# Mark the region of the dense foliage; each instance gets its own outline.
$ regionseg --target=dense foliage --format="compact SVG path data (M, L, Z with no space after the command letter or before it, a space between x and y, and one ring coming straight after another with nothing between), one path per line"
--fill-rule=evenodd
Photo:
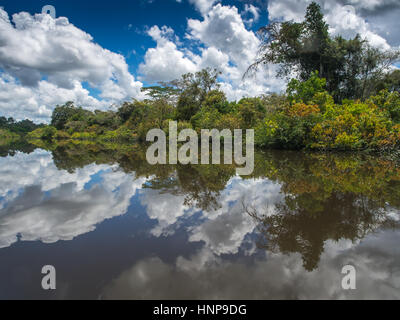
M286 95L269 95L253 98L244 98L237 102L229 102L224 93L211 85L202 92L201 104L195 108L185 108L185 117L182 121L182 110L178 108L182 95L186 95L188 88L180 92L168 90L173 96L165 95L166 87L151 87L154 98L138 101L126 102L117 111L91 111L75 106L71 102L55 108L50 126L41 127L28 135L32 139L55 140L146 141L147 132L154 128L160 128L168 134L169 121L174 120L178 121L178 129L193 128L200 133L201 129L255 129L255 144L261 148L332 150L391 150L400 148L400 95L398 91L382 90L376 95L364 100L345 100L340 104L335 103L334 98L326 89L326 80L319 77L319 72L314 72L308 80L304 81L293 79L288 85ZM206 70L203 74L207 79L211 76ZM192 83L196 88L198 83Z
M181 79L143 89L148 98L142 101L135 100L123 103L119 108L107 111L92 111L76 106L71 101L54 109L50 126L42 127L29 134L30 138L50 141L55 140L139 141L145 142L148 131L154 128L160 128L168 134L169 120L178 121L178 130L192 128L199 132L203 129L255 129L255 144L261 148L331 150L392 150L400 148L400 71L388 68L399 56L398 52L384 52L371 46L359 37L349 40L339 37L331 38L320 7L313 3L308 7L305 19L302 23L285 22L271 24L262 30L265 37L262 49L263 54L253 67L270 62L281 65L280 74L288 76L294 72L298 75L288 83L286 94L274 94L242 99L238 101L228 101L218 84L220 73L216 70L208 69L183 75Z
M319 78L316 72L310 79L304 82L295 81L291 82L288 88L289 102L268 113L265 122L257 131L256 135L258 144L265 147L296 149L304 148L330 150L358 150L362 149L385 150L398 148L400 143L400 96L399 92L390 92L385 90L365 101L344 100L342 104L335 104L333 98L327 91L323 90L324 81Z
M337 103L345 99L364 99L382 89L387 88L398 88L399 82L398 72L391 75L386 74L393 62L399 59L400 55L398 51L385 51L370 45L367 40L363 39L358 35L354 38L347 40L340 36L332 38L328 32L329 26L325 21L319 5L314 2L308 6L304 21L299 23L290 21L282 22L273 22L259 30L262 43L259 59L249 68L249 72L269 63L278 64L280 67L278 75L284 77L288 77L296 74L299 81L307 81L313 72L318 71L321 77L327 80L327 89L332 95Z
M28 133L42 127L44 125L37 125L30 120L15 121L12 117L7 118L1 115L0 120L0 145L6 145L11 143L15 143Z
M38 127L42 127L44 125L37 125L33 122L30 120L15 121L12 117L8 118L1 116L0 119L0 129L7 130L16 134L26 134L38 128Z

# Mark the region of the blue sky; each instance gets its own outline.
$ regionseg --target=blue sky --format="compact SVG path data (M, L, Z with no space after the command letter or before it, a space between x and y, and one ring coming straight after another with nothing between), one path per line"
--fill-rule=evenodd
M285 81L276 77L276 66L270 65L258 72L255 77L243 81L242 77L248 66L255 61L260 43L255 32L270 20L303 20L306 8L312 0L141 0L134 1L120 0L109 1L67 0L42 1L16 0L2 0L0 6L0 115L11 116L17 119L28 118L37 121L48 121L55 106L70 101L90 110L97 109L108 110L127 100L144 98L141 88L159 81L173 80L188 72L195 72L207 67L218 68L223 74L219 80L223 91L229 100L237 100L243 97L284 91ZM352 37L358 33L370 40L373 45L385 48L398 47L400 43L400 36L397 31L400 27L400 2L396 0L365 0L358 2L343 0L317 0L321 5L332 33ZM40 14L44 5L53 5L56 9L56 19ZM348 3L354 3L350 11Z
M112 51L123 55L128 63L131 72L137 74L138 65L143 61L143 57L149 47L154 46L154 41L145 33L148 28L155 25L171 27L177 35L183 38L187 28L187 18L201 19L201 15L192 3L184 0L180 3L175 0L135 0L131 1L125 0L117 0L109 1L101 0L97 1L79 0L55 0L51 1L45 0L2 0L1 5L10 15L24 11L34 14L41 13L43 5L51 5L55 7L57 17L63 16L68 18L71 23L93 36L95 42ZM255 31L263 25L268 23L267 11L260 12L261 18L249 28ZM234 5L242 12L246 4L253 1L239 1L219 1L225 5Z

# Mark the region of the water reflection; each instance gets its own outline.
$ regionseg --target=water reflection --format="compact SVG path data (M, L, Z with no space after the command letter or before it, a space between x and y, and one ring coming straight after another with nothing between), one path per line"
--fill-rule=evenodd
M206 298L262 299L267 298L400 298L400 253L397 244L399 240L400 170L396 161L372 156L309 154L294 152L270 152L257 154L255 171L252 177L236 177L235 166L183 165L151 166L146 162L144 150L138 146L104 145L88 143L58 145L41 145L41 149L22 150L30 153L4 151L0 160L0 283L0 298L20 297L25 298L167 298L171 299ZM22 270L40 283L39 266L53 261L57 266L61 289L54 293L43 293L30 281L17 280L9 275ZM342 291L340 269L349 262L355 265L358 272L358 290L352 292ZM73 266L79 266L79 275Z

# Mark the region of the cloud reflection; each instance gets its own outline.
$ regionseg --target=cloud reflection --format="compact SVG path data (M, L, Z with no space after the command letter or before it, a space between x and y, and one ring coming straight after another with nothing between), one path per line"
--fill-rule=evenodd
M318 269L312 272L308 272L303 268L301 258L298 254L285 255L281 254L271 254L266 257L247 262L222 259L217 257L207 249L202 249L188 259L180 257L172 264L165 263L159 258L149 258L136 263L131 269L127 270L105 287L101 297L108 299L269 299L400 299L400 253L397 248L397 244L400 239L400 232L391 232L369 237L360 245L353 245L346 241L333 242L328 241ZM342 277L341 273L342 267L349 263L353 263L357 271L357 291L343 291L341 285Z
M45 243L52 243L62 240L71 240L78 236L94 230L98 224L106 220L126 213L131 199L142 185L145 179L135 179L134 175L128 175L114 170L115 167L103 165L98 166L90 165L78 170L72 174L57 169L48 153L36 152L30 155L18 155L14 158L8 158L0 159L2 183L0 185L0 194L3 198L3 208L0 212L0 248L8 247L19 239L23 241L41 241ZM85 188L86 184L92 181L94 176L103 183L94 183L89 189Z

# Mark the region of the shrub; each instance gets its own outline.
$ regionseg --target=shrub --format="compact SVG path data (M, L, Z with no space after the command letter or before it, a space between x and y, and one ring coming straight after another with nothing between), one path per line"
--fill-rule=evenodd
M58 140L67 140L71 138L71 137L67 132L63 131L57 131L55 135L55 139Z
M271 147L289 149L300 149L306 146L312 129L317 123L321 121L321 115L318 106L314 105L309 105L302 103L296 103L293 105L284 107L279 111L269 114L266 119L265 126L259 126L256 131L266 129L266 140L259 137L255 140L261 143ZM257 132L256 136L259 136L260 132Z
M87 132L76 132L72 134L72 139L79 140L94 140L96 139L96 135L95 133Z
M389 117L396 123L400 123L400 93L396 91L392 92L390 92L387 90L382 90L377 96L373 96L370 100L375 104L382 110L388 113Z
M57 130L55 127L51 126L45 126L45 127L37 129L32 132L28 134L28 138L35 139L40 139L49 141L53 139L55 136L57 132Z
M191 121L192 126L199 131L202 129L213 129L217 127L217 121L221 118L221 114L219 113L217 109L210 107L202 107L198 113L192 117L190 123Z
M323 121L315 125L312 131L310 143L307 146L313 149L329 149L350 150L369 149L392 148L397 144L396 140L397 128L384 110L380 109L370 101L365 102L355 101L347 101L345 104L336 106L333 108L329 108L323 116Z
M123 126L118 129L113 131L108 131L104 133L104 134L100 136L100 140L105 141L131 141L135 140L136 136L133 131L124 126Z
M20 136L17 134L5 129L0 129L0 143L1 145L5 145L16 141L20 139Z
M292 79L289 83L287 89L288 98L291 103L300 102L311 103L313 99L317 94L326 92L325 88L326 86L326 79L320 78L317 71L312 74L309 80L305 81L300 81L296 79Z

